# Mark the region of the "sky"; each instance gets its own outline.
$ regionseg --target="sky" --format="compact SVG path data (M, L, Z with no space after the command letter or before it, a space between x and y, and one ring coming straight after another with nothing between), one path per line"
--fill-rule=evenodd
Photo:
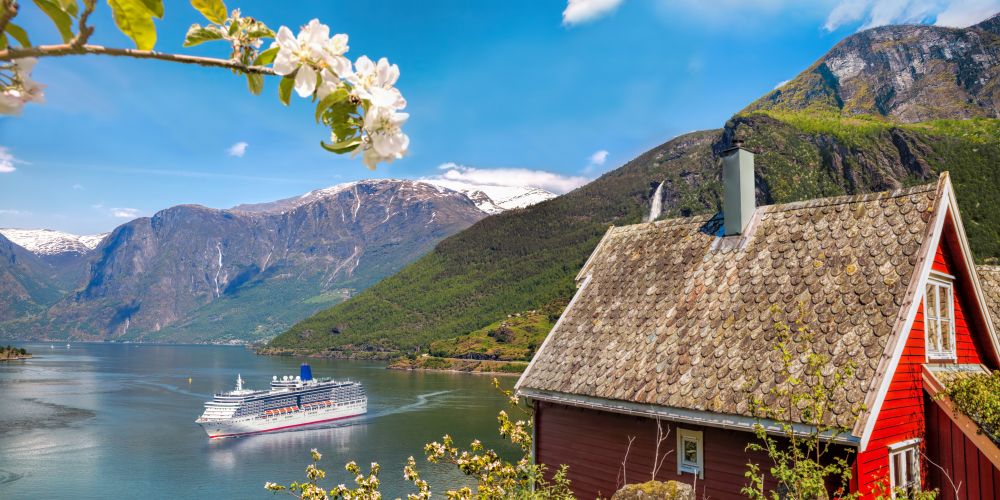
M104 233L125 222L177 204L198 204L217 208L280 199L335 184L367 178L451 178L469 182L531 185L562 194L689 130L715 129L750 102L801 72L843 38L859 30L884 24L921 23L966 27L1000 10L1000 0L713 0L652 0L358 1L232 2L227 3L275 28L285 25L295 30L315 18L350 37L349 59L386 57L401 68L398 86L408 100L410 148L407 157L371 172L359 160L324 152L318 143L329 135L314 122L311 103L296 97L288 108L278 101L276 79L267 80L263 96L250 95L243 79L225 70L154 61L92 56L44 58L36 66L33 78L45 85L46 103L27 105L19 117L0 117L0 227L49 228L80 234ZM186 1L164 0L167 15L157 23L157 51L227 57L225 44L183 48L181 42L189 24L204 21ZM24 1L17 22L29 32L34 44L58 43L58 33L32 3ZM92 23L97 29L90 43L129 48L132 43L115 29L105 3L100 1Z

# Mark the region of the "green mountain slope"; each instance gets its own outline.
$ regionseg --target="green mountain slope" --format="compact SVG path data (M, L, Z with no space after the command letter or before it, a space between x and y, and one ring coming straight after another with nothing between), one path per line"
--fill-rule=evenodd
M664 181L664 217L716 211L719 205L718 154L735 133L746 139L748 147L758 151L758 203L768 204L849 193L880 191L927 181L943 170L951 170L975 252L980 258L1000 256L1000 121L988 119L898 125L875 118L783 112L759 112L733 119L723 130L693 133L673 139L579 189L534 207L490 217L441 242L434 251L350 300L302 321L270 343L271 349L312 352L426 350L433 341L455 337L483 327L513 313L534 309L572 296L574 276L609 225L640 222L648 209L650 197L657 183Z

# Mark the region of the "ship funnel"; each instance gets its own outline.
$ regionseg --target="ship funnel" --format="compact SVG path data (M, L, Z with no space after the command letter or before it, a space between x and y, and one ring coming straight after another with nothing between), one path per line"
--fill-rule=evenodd
M300 368L300 379L303 381L308 381L313 379L310 365L306 363L303 363Z

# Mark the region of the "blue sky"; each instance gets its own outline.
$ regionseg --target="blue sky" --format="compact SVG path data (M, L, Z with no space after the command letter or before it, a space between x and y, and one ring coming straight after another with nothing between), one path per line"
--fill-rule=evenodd
M280 25L296 28L315 18L350 36L350 58L386 56L401 68L400 88L408 100L410 149L408 157L370 173L360 161L325 153L317 144L327 134L313 122L309 102L296 98L287 109L277 101L275 80L268 81L263 96L251 96L243 80L223 70L158 62L87 56L42 59L33 78L46 85L46 104L26 106L21 117L0 117L0 164L15 168L0 175L0 227L44 227L83 234L107 231L135 216L147 216L171 205L193 203L220 208L287 197L332 184L370 177L417 178L442 175L441 165L460 165L472 181L496 168L518 168L510 179L562 191L618 166L647 149L685 132L720 127L734 112L807 67L842 38L866 26L903 22L967 25L1000 9L1000 0L837 0L821 1L573 0L569 8L565 0L449 1L276 1L228 2L277 29ZM157 50L225 57L224 45L184 49L179 45L189 24L203 21L186 1L166 0L166 17L158 23ZM56 43L56 31L31 2L24 2L18 19L37 43ZM105 3L100 1L93 43L126 47L132 44L115 30ZM245 142L242 156L230 155L231 147Z

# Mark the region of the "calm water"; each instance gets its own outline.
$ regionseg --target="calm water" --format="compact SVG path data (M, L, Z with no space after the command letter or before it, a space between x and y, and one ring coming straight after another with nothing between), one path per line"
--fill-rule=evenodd
M50 350L49 344L23 344L38 357L26 362L0 363L0 498L209 498L275 498L261 487L266 480L284 483L303 480L309 449L318 448L324 455L322 463L332 484L353 482L341 467L350 459L364 465L379 460L384 493L394 498L411 490L402 478L402 468L409 454L418 458L419 469L436 491L459 484L464 479L447 466L429 464L422 457L422 445L450 432L462 444L477 436L489 445L497 445L495 413L505 404L486 376L438 373L416 373L386 370L381 363L310 360L315 375L362 380L369 395L369 415L338 422L333 426L273 434L210 441L194 420L202 411L202 403L216 391L231 389L238 371L252 388L265 388L274 374L296 374L301 359L257 356L241 347L74 344L68 350L63 343Z

